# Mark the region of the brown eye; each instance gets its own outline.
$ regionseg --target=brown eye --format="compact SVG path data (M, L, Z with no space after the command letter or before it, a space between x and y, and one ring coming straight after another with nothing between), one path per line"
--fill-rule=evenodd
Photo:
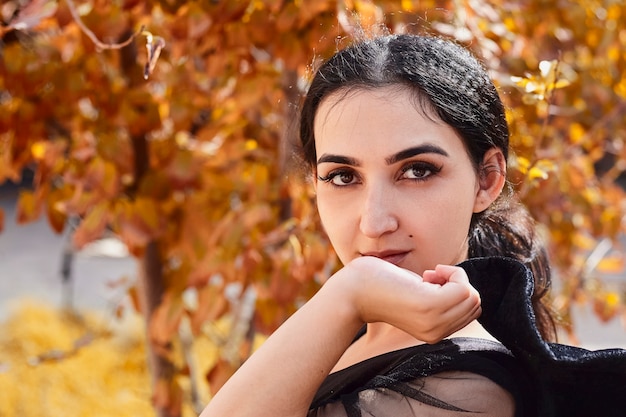
M351 185L356 183L357 179L355 173L351 171L345 170L338 170L330 173L325 177L317 176L320 181L326 182L339 187Z
M421 181L425 180L440 171L440 168L428 163L420 162L409 164L402 168L402 170L400 178L403 179Z
M336 185L343 185L352 183L354 179L354 175L351 173L340 173L334 177L333 182Z

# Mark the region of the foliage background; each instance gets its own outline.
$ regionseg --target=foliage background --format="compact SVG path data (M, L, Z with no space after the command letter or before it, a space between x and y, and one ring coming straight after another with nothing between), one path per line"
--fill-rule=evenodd
M313 1L134 1L9 0L2 4L0 36L0 181L18 181L26 168L35 172L33 186L23 190L17 203L17 222L25 223L46 215L52 229L59 232L77 223L72 235L77 249L109 232L121 238L138 262L137 282L122 282L144 319L146 338L130 344L127 362L114 364L117 355L108 356L115 375L138 375L128 396L151 397L158 416L174 416L197 407L189 351L214 348L203 371L213 391L251 352L256 335L269 333L317 289L337 263L316 219L311 190L290 163L297 104L315 63L360 34L357 26L375 34L383 26L394 32L425 32L454 37L483 57L507 102L513 135L509 179L542 227L559 280L552 301L566 328L572 302L589 302L604 321L624 314L625 288L599 279L601 273L621 273L623 264L618 237L623 233L624 195L620 186L626 161L626 6L620 0L420 1L327 0ZM116 336L96 321L54 323L55 314L26 309L18 322L9 322L2 354L13 361L59 349L61 355L34 367L58 372L87 367L102 341L116 347ZM45 324L49 339L39 338L40 328L28 334L31 323ZM29 380L17 366L0 376ZM145 339L149 361L142 366L138 358ZM81 344L85 328L99 337ZM26 415L26 410L12 409L1 414ZM225 329L226 337L216 337L215 327ZM6 220L0 210L0 230ZM120 318L134 314L119 310ZM18 404L9 398L1 404Z

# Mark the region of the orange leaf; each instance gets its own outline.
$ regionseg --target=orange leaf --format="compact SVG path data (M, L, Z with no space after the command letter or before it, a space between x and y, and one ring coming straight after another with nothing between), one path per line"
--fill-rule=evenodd
M101 237L108 222L108 200L97 204L80 223L73 236L73 242L76 248L80 249L86 244L100 237Z
M210 389L211 395L215 395L217 392L224 384L234 373L236 370L234 366L229 362L223 359L219 359L209 371L206 377Z
M156 382L153 395L153 403L156 408L167 410L167 415L176 416L181 416L182 400L183 400L182 389L176 381L172 379L167 379L161 376Z
M295 5L295 3L289 2L283 9L277 17L276 20L276 30L279 32L288 32L292 30L296 29L296 25L298 17L298 6Z
M594 299L593 306L594 311L599 319L604 322L607 322L611 320L616 317L619 312L620 298L619 294L612 292L603 292L597 295Z
M84 182L87 189L96 189L102 187L104 182L106 169L105 165L105 161L99 157L95 157L88 165L84 178Z
M195 334L199 334L203 324L207 321L214 321L221 317L228 309L228 302L223 293L223 286L211 286L207 285L200 290L198 296L198 308L191 317L191 322L192 332Z
M367 29L373 28L382 21L383 18L382 11L379 6L368 0L355 0L355 8L358 13L358 18L362 26Z
M71 191L66 188L61 188L59 189L55 189L51 191L47 199L46 210L49 224L55 232L60 233L63 231L67 218L67 214L60 208L64 205L62 203L71 195Z
M100 185L102 190L103 190L106 197L112 197L116 195L118 191L119 179L119 175L117 171L116 166L112 163L108 161L104 161L104 168L102 182Z
M34 221L39 217L41 210L41 205L36 197L32 191L22 190L19 195L17 205L17 220L18 224L23 224Z
M124 200L118 201L115 207L115 231L119 234L121 239L128 247L130 252L137 256L141 253L142 249L151 239L161 235L165 226L165 220L154 200L146 198L139 198L134 202Z
M135 286L128 288L127 294L135 311L140 312L142 312L141 303L139 297L138 290L136 286Z
M167 293L164 297L162 302L153 314L150 320L149 329L151 340L157 344L163 346L167 346L172 340L175 334L177 334L179 325L184 313L184 306L180 297Z
M154 170L145 174L141 180L139 193L143 196L150 197L156 200L163 200L167 198L171 191L171 185L165 173L161 170Z
M267 221L271 219L272 213L271 208L266 204L258 204L251 207L243 213L242 218L242 222L245 228L250 229L256 226L260 223Z
M162 215L159 210L157 204L154 200L146 198L138 198L135 202L133 211L134 217L142 222L145 227L145 230L152 236L158 236L161 232L162 223L161 218Z
M197 186L201 169L202 169L201 162L191 151L178 151L168 166L167 165L166 171L173 187L177 189L182 189L188 187L192 187Z

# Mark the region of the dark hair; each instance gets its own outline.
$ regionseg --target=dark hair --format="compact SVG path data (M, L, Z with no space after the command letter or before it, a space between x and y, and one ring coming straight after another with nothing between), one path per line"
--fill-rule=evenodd
M300 123L301 156L308 165L316 166L314 123L317 110L323 99L333 93L390 86L404 87L413 94L418 109L425 115L441 120L455 129L462 139L475 168L479 172L485 153L495 147L501 150L506 160L508 156L509 133L505 110L496 88L484 67L468 50L451 41L432 36L406 35L386 35L360 41L336 53L317 70L301 108ZM469 257L490 256L504 256L518 259L530 268L535 278L535 291L532 299L539 330L546 339L554 339L556 335L553 321L549 310L541 301L552 283L546 252L536 235L533 219L522 205L513 201L512 192L502 194L490 208L473 216L469 234Z

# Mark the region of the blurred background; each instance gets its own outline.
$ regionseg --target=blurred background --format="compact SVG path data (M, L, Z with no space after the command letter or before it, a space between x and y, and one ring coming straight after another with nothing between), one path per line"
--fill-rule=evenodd
M511 0L507 1L363 0L142 1L132 0L4 0L0 9L0 416L194 416L259 343L317 290L338 263L317 221L312 193L292 155L298 102L317 63L358 37L385 32L429 33L454 38L480 56L496 81L507 106L512 135L509 180L538 223L547 243L556 278L550 301L559 321L560 341L592 349L626 347L626 272L624 265L626 135L626 5L620 0Z

